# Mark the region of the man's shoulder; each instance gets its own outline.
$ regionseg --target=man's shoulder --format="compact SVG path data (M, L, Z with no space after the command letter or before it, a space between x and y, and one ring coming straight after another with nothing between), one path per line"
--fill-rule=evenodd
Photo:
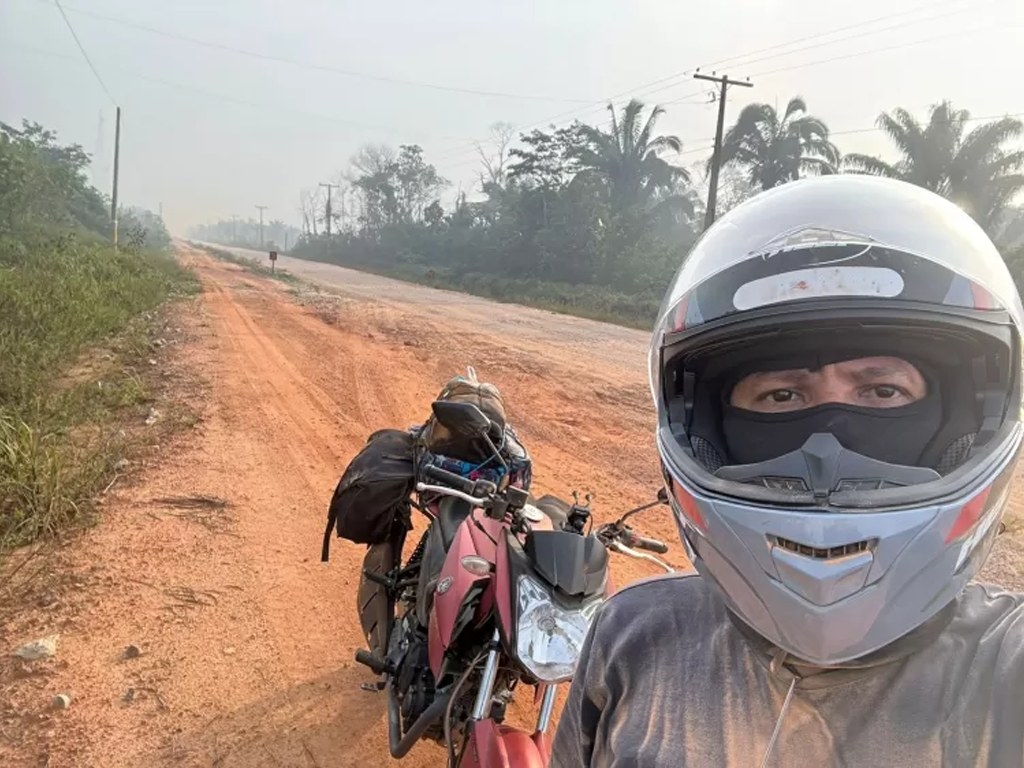
M971 634L979 633L987 637L998 637L1002 642L1004 638L1013 642L1024 640L1024 593L1010 591L996 585L975 582L968 585L960 597L956 617L951 628L960 633Z
M608 600L607 604L625 607L648 601L656 597L681 599L685 600L702 599L711 592L711 588L693 569L682 572L653 576L634 581L617 590Z
M600 613L601 630L625 640L630 636L648 637L653 633L660 634L664 632L674 635L699 633L728 620L725 607L706 582L695 571L643 579L625 586L607 600Z

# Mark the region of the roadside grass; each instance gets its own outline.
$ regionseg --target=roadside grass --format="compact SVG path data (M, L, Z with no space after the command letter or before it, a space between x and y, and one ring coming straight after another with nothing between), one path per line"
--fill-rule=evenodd
M195 243L190 241L190 245L220 260L238 265L250 272L259 276L277 280L285 283L294 284L301 282L300 278L288 271L278 268L272 269L256 259L244 257L226 250L202 244Z
M653 293L630 294L603 286L583 284L577 285L530 278L508 278L481 272L461 272L444 268L432 269L424 263L371 262L339 258L337 253L329 255L297 249L290 252L289 257L320 262L416 284L478 296L502 303L516 304L642 330L649 331L655 320L663 296Z
M145 413L152 396L146 379L149 356L154 350L150 329L157 316L153 311L168 300L197 294L198 282L170 253L114 249L89 237L34 232L0 239L0 411L0 602L9 604L30 573L45 569L44 546L75 526L90 523L96 497L115 476L116 467L131 449L129 435L121 426Z

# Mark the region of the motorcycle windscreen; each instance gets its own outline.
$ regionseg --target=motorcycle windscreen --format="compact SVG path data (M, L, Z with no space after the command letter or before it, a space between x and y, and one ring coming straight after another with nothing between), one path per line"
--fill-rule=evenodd
M608 572L608 553L603 543L594 535L582 536L574 532L558 531L532 531L527 534L524 544L524 552L537 575L560 592L570 597L584 598L603 593Z

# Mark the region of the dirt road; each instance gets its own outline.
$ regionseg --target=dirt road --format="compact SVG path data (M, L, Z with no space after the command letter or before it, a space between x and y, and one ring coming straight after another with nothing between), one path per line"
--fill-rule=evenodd
M389 281L324 265L281 260L288 269L335 284L339 297L264 279L185 248L206 290L179 318L189 343L177 346L159 361L202 412L198 429L161 450L159 462L113 488L101 524L70 546L70 577L63 590L3 629L10 645L60 632L56 658L8 668L8 684L0 684L0 725L0 765L98 768L184 766L381 766L388 761L383 697L359 690L370 674L352 661L361 640L353 603L362 548L335 540L330 565L318 562L327 503L340 471L372 430L421 421L441 384L470 364L504 391L513 420L533 454L537 490L567 495L573 488L595 492L598 518L649 499L658 481L644 368L644 334L572 318ZM644 531L673 544L668 559L679 568L687 565L666 512L655 512L643 521ZM651 565L615 557L612 568L618 585L656 573ZM996 564L1005 580L1019 585L1020 532ZM159 498L198 495L225 498L227 507L174 508ZM441 750L421 743L402 764L408 767L444 765ZM73 696L68 711L52 711L51 702L61 692ZM135 658L124 655L129 645L142 650Z
M32 684L14 692L28 714L38 711L46 721L15 748L0 741L0 764L64 766L377 766L388 762L383 698L358 689L371 675L351 659L361 643L353 600L362 548L335 540L330 565L318 562L327 502L342 468L372 430L421 421L443 382L472 363L482 378L500 385L535 464L536 490L567 494L574 489L594 491L596 509L608 514L651 498L658 479L651 451L651 416L643 374L643 335L580 320L462 297L441 305L409 299L409 286L383 301L366 275L339 298L304 292L188 250L206 291L181 320L191 340L166 361L176 372L201 376L202 422L193 435L163 452L159 465L112 495L102 522L72 548L78 592L12 627L11 640L61 632L57 659L34 664ZM154 498L198 494L227 499L227 508L172 512ZM620 559L613 565L618 584L656 573L652 565ZM676 538L666 512L655 512L643 523L646 532L670 542ZM424 743L402 763L407 766L443 765L442 752ZM70 710L46 712L55 694L72 693ZM685 566L681 548L674 545L669 561ZM143 650L137 659L122 658L129 644Z

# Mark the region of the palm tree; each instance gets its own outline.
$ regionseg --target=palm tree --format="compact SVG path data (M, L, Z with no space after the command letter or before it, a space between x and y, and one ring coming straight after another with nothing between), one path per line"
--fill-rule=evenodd
M585 143L571 148L571 156L581 165L583 174L596 174L608 183L612 211L619 212L632 208L645 206L656 200L659 192L669 192L679 184L689 184L690 177L687 171L666 161L662 155L669 151L680 153L683 144L676 135L654 136L655 124L664 111L660 106L652 108L646 120L641 120L645 104L633 98L617 117L613 104L608 105L611 121L610 130L606 131L593 126L582 125L578 128ZM659 202L664 203L669 199L662 194Z
M927 125L922 126L906 109L900 108L880 115L875 124L888 135L902 157L892 165L875 157L858 154L847 155L843 160L844 170L896 178L921 186L948 198L962 207L990 232L996 227L1012 198L1024 188L1024 150L1005 148L1005 143L1024 135L1024 125L1020 120L1006 117L978 126L964 136L970 113L966 110L954 109L948 100L932 107Z
M721 166L734 163L746 168L752 185L765 190L807 175L821 175L835 173L839 162L839 152L829 139L829 131L824 121L807 114L806 104L800 96L790 100L782 116L769 104L749 104L742 110L736 123L729 130L723 140Z

